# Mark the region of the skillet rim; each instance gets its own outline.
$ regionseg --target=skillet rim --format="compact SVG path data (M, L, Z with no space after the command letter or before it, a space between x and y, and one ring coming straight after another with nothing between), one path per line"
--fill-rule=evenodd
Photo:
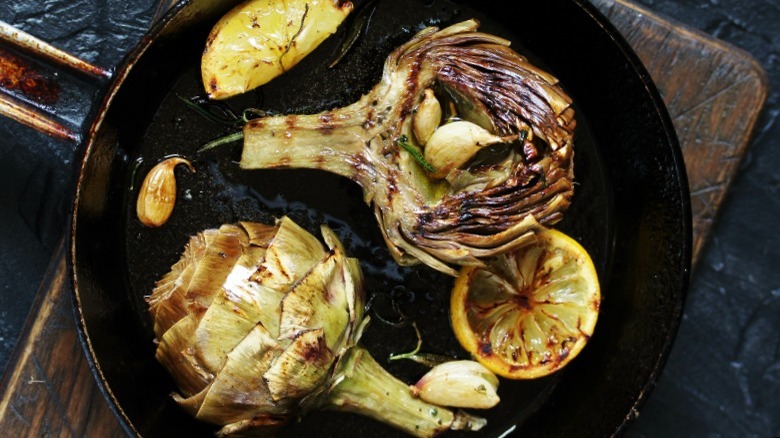
M613 24L591 3L586 0L571 0L581 7L615 44L643 84L658 118L667 137L663 143L669 147L674 164L675 177L680 183L682 206L682 232L684 239L681 249L682 268L672 313L669 320L670 325L663 343L664 348L656 353L656 361L642 389L631 406L622 422L616 428L614 436L622 435L630 424L638 417L641 407L645 404L657 382L668 359L679 329L690 283L692 261L693 233L690 188L681 145L670 114L657 87L644 64L631 46Z
M86 356L88 365L97 382L98 389L108 403L108 407L117 419L122 430L129 436L141 436L115 396L101 368L87 332L87 324L83 314L78 284L77 259L77 215L85 171L98 132L114 98L121 88L125 79L149 47L153 44L170 21L190 4L193 0L179 0L159 19L153 23L138 43L114 69L110 84L99 105L91 109L89 119L93 120L81 145L81 156L78 160L79 164L71 211L71 224L69 228L69 242L67 262L71 281L71 299L76 320L78 337Z

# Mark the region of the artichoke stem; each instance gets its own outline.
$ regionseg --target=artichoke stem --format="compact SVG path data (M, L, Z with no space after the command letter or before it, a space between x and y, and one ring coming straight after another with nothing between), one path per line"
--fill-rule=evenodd
M484 420L476 418L462 412L454 412L446 408L426 402L412 395L409 386L391 375L361 346L352 347L341 359L322 408L345 412L349 412L364 415L419 437L433 437L449 429L477 430L485 424Z

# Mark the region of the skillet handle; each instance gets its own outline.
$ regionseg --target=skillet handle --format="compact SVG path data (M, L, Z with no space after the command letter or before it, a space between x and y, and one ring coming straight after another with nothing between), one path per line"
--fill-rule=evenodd
M57 118L51 105L56 98L56 92L52 91L52 87L56 88L50 77L38 72L36 68L26 60L0 47L0 76L0 113L22 124L54 138L79 142L80 135ZM92 65L0 20L0 41L11 48L27 54L33 58L65 69L99 82L111 79L112 71Z

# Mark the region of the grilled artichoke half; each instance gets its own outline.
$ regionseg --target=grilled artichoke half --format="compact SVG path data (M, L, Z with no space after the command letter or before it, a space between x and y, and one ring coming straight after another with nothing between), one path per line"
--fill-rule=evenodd
M454 412L416 398L408 386L385 371L358 342L368 318L364 318L364 296L361 271L357 259L347 257L336 235L324 225L321 230L327 249L312 235L285 216L273 226L247 222L210 229L191 237L180 259L158 283L147 299L157 341L156 359L170 372L179 390L174 396L178 404L197 419L222 426L218 435L267 435L310 409L329 409L361 413L418 436L432 436L448 429L477 430L484 422L463 412Z
M323 169L349 178L361 185L367 203L373 203L375 214L393 256L402 265L422 263L454 276L459 265L479 265L483 259L520 247L529 240L531 229L538 223L551 225L561 218L573 194L572 140L575 123L572 101L554 78L508 47L510 41L477 31L478 21L468 20L440 30L434 27L423 30L387 57L381 81L357 102L346 107L311 115L274 116L252 120L245 125L241 166L246 169L295 168ZM436 158L445 171L424 160L428 157ZM426 150L426 142L436 138L436 150ZM442 110L430 104L432 91ZM430 117L434 117L434 132L431 136ZM419 110L433 116L416 117Z

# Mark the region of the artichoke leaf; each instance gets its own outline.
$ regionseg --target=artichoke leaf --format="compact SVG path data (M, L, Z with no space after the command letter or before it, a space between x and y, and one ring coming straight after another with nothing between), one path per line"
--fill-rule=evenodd
M250 244L252 237L248 235L247 243L242 248L243 253L227 277L220 291L204 315L195 334L193 346L197 347L199 357L209 370L215 370L221 367L227 354L255 324L260 323L274 335L278 334L278 322L280 314L279 301L283 296L282 292L262 286L250 280L260 261L266 253L266 248ZM277 227L268 227L272 230L277 230Z
M264 326L271 334L275 338L285 347L290 340L279 340L279 327L281 315L281 309L280 302L286 294L284 292L269 288L254 282L249 282L241 286L250 290L254 298L256 304L260 310L260 316L258 322Z
M349 314L342 277L341 269L344 256L335 249L294 285L281 301L280 339L294 339L301 333L316 329L322 330L324 338L328 340L327 347L333 351L338 350L343 340L349 321Z
M199 410L213 382L213 380L199 392L189 397L185 397L175 392L171 395L174 401L186 412L193 417L196 417Z
M325 251L319 240L294 222L285 216L279 222L278 231L271 241L266 251L265 256L251 279L266 287L282 291L286 291L290 286L307 272L325 255Z
M216 230L208 230L190 237L180 258L162 278L155 282L155 286L152 292L146 299L153 316L156 316L157 308L160 303L168 299L174 294L177 287L187 286L191 277L193 266L197 264L202 257L208 244L206 235L215 234Z
M189 310L185 299L186 293L197 266L203 258L210 243L218 232L217 230L207 230L191 237L189 241L185 246L182 257L172 267L170 272L157 282L153 291L147 299L149 310L155 323L154 328L155 335L159 338L175 323L188 314Z
M241 255L226 281L228 283L242 281L247 281L249 277L256 269L259 264L264 258L268 245L278 227L265 226L261 228L256 225L263 225L244 222L230 229L238 233L242 251ZM220 229L225 229L224 225Z
M197 419L217 424L225 424L253 418L259 412L278 416L289 415L291 407L286 401L275 402L271 399L268 387L261 377L268 369L270 365L281 353L281 348L266 330L261 325L257 325L249 331L241 342L228 354L224 365L216 375L196 415Z
M293 341L272 364L268 370L263 374L263 378L267 384L274 401L280 401L286 399L299 399L309 394L324 383L335 357L329 348L328 349L323 329L314 329L299 334Z
M271 241L278 231L278 226L274 225L274 226L256 222L241 221L239 224L247 234L250 244L258 247L267 248Z
M344 256L341 265L341 272L334 275L333 281L339 283L330 285L331 290L343 290L349 319L348 332L345 336L352 342L347 347L354 345L359 340L359 336L354 335L359 321L363 320L365 305L364 282L360 265L358 259ZM346 251L343 244L333 230L325 225L321 225L321 233L328 248L338 253L346 255Z
M364 281L358 259L352 258L347 258L344 263L342 276L343 286L346 296L346 301L350 322L349 327L353 328L357 327L360 321L364 319L365 304L364 287ZM355 336L354 330L349 336L355 344L359 340L359 336Z
M173 325L169 330L165 332L159 340L155 357L164 367L170 371L176 382L177 386L187 397L197 393L207 386L213 376L199 365L188 349L190 341L198 325L198 320L195 314L189 314Z
M335 278L340 284L331 287L344 289L349 324L344 336L348 343L342 347L350 347L354 345L359 341L361 333L359 332L362 320L364 321L365 304L364 287L364 282L358 259L352 258L346 258L343 263L342 270L339 276Z
M346 250L343 244L339 238L333 230L328 226L323 224L320 228L321 234L326 245L329 250L338 250L341 254L346 254Z
M263 309L258 306L250 288L242 287L238 284L228 289L224 288L214 299L202 318L192 337L191 347L199 361L210 373L215 373L223 366L228 354L260 320Z
M152 296L160 296L164 294L164 298L157 300L150 304L150 310L154 315L154 329L155 335L159 338L175 324L188 314L188 306L185 298L188 285L191 280L195 270L196 264L187 262L188 264L182 271L180 276L165 289L155 289L156 292L161 291L159 295L153 293Z
M226 232L220 229L206 249L203 259L198 263L187 291L185 299L194 310L208 308L213 298L220 290L225 281L242 254L242 246L240 242L241 233L237 232Z
M248 280L251 275L255 272L260 261L263 260L266 252L266 248L252 245L248 245L243 247L243 254L236 263L234 270L230 273L234 278L238 276L233 276L234 273L239 274L235 271L240 268L245 271L248 270L248 275L244 278L244 272L241 273L242 280ZM234 281L229 277L227 281L228 282Z
M238 436L254 437L258 438L269 437L267 438L275 437L277 430L289 422L289 418L277 416L269 414L260 413L254 418L247 420L243 420L225 425L215 434L217 437Z

